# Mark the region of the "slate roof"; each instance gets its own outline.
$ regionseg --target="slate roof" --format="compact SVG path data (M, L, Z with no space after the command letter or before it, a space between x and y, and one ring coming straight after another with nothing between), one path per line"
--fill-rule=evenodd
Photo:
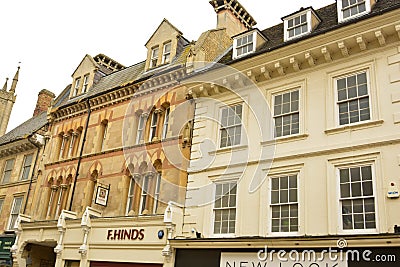
M42 112L36 116L26 121L12 130L6 134L0 137L0 145L23 139L32 134L44 126L47 122L47 111Z
M47 111L43 111L36 116L29 119L10 131L4 135L0 137L0 146L11 142L16 141L27 138L30 135L34 133L46 125L47 121ZM70 91L72 85L69 85L60 93L54 101L54 106L56 107L62 105L68 98Z
M400 0L379 0L373 7L370 13L364 15L341 23L338 23L337 5L334 3L316 10L315 12L321 20L319 24L310 34L291 40L284 42L284 27L283 22L281 23L261 31L262 33L268 40L259 50L246 56L233 60L232 59L232 49L227 54L223 56L219 63L225 64L229 64L249 58L259 54L274 50L284 46L289 45L314 36L325 33L350 24L378 15L388 12L394 9L400 8Z

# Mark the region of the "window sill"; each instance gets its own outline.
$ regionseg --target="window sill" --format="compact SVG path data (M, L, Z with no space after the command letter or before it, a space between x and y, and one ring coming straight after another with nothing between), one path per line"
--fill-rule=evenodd
M239 145L235 146L228 147L217 149L218 150L208 152L210 156L211 155L222 154L229 153L234 151L238 151L247 149L248 147L248 145Z
M281 137L277 137L277 138L265 141L262 141L260 144L263 146L274 144L286 143L291 142L302 140L306 140L304 139L308 138L309 134L296 134L294 135L285 136Z
M383 124L385 122L382 120L374 120L376 121L371 121L353 124L351 124L330 129L326 130L325 129L325 134L329 135L334 134L342 133L350 131L360 130L379 126Z
M338 235L358 235L363 234L368 235L379 234L379 231L376 229L360 229L358 230L339 230Z

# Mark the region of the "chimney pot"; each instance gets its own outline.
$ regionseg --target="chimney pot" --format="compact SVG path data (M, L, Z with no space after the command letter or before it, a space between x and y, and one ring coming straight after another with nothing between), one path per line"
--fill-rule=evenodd
M44 111L47 111L48 107L50 106L52 101L55 97L55 94L45 89L44 89L39 92L37 101L36 106L34 111L33 116L37 116L39 114Z

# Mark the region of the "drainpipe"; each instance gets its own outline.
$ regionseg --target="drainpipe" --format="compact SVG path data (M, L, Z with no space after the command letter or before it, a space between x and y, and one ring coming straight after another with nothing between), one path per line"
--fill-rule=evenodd
M84 146L86 139L87 131L89 123L91 112L89 98L86 100L88 109L88 114L86 123L85 127L84 132L82 143L78 160L76 173L73 186L71 195L71 199L68 211L72 211L72 205L74 197L74 194L78 177L83 153Z
M26 200L24 205L23 212L21 213L25 214L25 213L27 206L33 181L36 167L40 150L41 147L34 142L30 139L33 136L29 136L28 139L28 141L34 145L37 149L37 153L35 159L33 167L32 175L30 180L28 189L27 194Z

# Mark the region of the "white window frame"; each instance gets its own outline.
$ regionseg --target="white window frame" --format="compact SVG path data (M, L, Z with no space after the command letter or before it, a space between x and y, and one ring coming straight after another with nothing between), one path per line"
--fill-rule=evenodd
M364 123L372 121L374 116L373 111L373 107L371 89L371 85L370 74L368 69L361 69L361 70L350 72L346 74L339 76L334 77L333 81L334 83L334 92L335 106L335 110L336 126L339 127L343 127L351 125L364 124ZM338 89L337 82L341 79L350 77L355 76L362 73L366 73L368 97L369 111L370 118L367 120L361 120L357 122L350 122L346 124L340 124L340 113L339 108ZM350 99L354 100L359 99L366 97L356 97ZM352 101L347 99L347 102Z
M148 203L149 199L150 191L149 193L150 183L152 178L150 175L146 174L145 173L142 177L141 192L139 207L138 213L140 214L138 215L143 215L143 213L146 209L145 205ZM148 186L146 187L145 188L145 183ZM150 212L149 210L148 212Z
M213 190L212 192L214 201L213 202L212 209L212 213L211 230L212 236L219 237L232 237L236 236L238 225L238 203L239 189L238 184L239 184L237 180L222 180L218 181L215 181L214 184ZM229 233L229 224L228 227L228 233L216 233L215 230L215 211L218 210L229 210L227 209L233 210L234 208L235 212L235 229L233 233ZM232 184L236 189L235 202L235 206L233 207L221 207L216 208L216 195L217 185L223 185L225 184L229 185Z
M154 111L151 114L150 120L150 124L149 135L148 142L152 142L154 140L152 139L157 137L158 119L158 112Z
M146 116L143 114L142 114L138 116L138 122L136 138L136 144L140 144L141 142L144 138L145 122Z
M2 184L7 183L9 183L11 181L12 173L13 169L15 165L15 158L9 158L11 159L7 159L4 164L4 168L2 174L2 181L1 179ZM10 161L12 161L12 164L10 170L6 169L7 167L7 163ZM6 174L6 170L8 174L9 173L8 181L5 182L4 179Z
M156 179L155 183L155 188L153 200L153 214L157 214L157 210L159 203L160 190L162 178L162 174L161 171L158 171L155 175L154 179Z
M13 203L11 207L7 230L14 230L14 226L16 221L18 216L20 213L24 199L24 196L15 196L13 200ZM20 201L19 206L20 207L16 208L17 202L18 201ZM14 225L12 225L13 223Z
M282 91L272 94L272 104L273 126L274 124L273 134L274 138L283 138L291 136L300 134L301 130L301 96L302 98L301 91L301 87L297 87L284 91ZM293 92L294 92L297 91L298 93L298 104L297 111L291 111L284 113L278 114L280 115L275 115L275 105L276 97L280 95L282 96L289 93L291 98L292 91ZM290 123L290 133L285 135L283 135L283 128L282 130L282 134L279 136L277 136L276 128L275 123L277 118L294 115L298 113L298 129L297 133L292 133L292 120ZM291 110L292 105L292 101L289 101L290 108Z
M336 191L337 207L337 211L339 215L338 218L338 229L340 233L345 234L360 234L377 233L379 228L379 208L377 199L376 176L376 169L375 165L376 165L375 161L366 161L362 162L347 164L343 164L335 166L336 183L337 193ZM341 199L340 178L340 169L344 169L358 167L363 167L366 166L371 166L372 186L373 194L372 196L374 200L375 216L375 228L367 229L343 229L343 219ZM356 198L345 198L348 199L361 199L364 197L358 197Z
M77 96L79 93L80 83L81 77L77 78L76 78L74 83L73 96Z
M88 89L89 79L89 74L86 74L85 76L84 74L83 81L82 93L86 93Z
M169 63L170 63L171 59L172 42L170 41L168 42L166 42L163 46L163 47L162 64ZM168 45L169 47L169 51L167 51Z
M71 133L71 138L69 146L68 153L67 157L70 158L71 158L73 150L75 145L75 141L77 140L77 134L75 133Z
M356 18L365 14L369 13L371 10L371 1L373 0L366 0L364 1L366 10L362 12L358 13L354 15L350 15L349 17L344 18L343 12L344 13L342 0L338 0L337 3L337 7L338 21L339 23ZM358 2L354 6L359 5Z
M23 163L21 167L20 180L23 181L28 180L32 165L33 161L33 153L31 154L25 155L24 158ZM31 161L29 165L26 165L26 162L28 157L31 157ZM27 176L24 180L23 177L26 172L24 171L28 168Z
M59 215L59 214L61 211L60 212L60 208L62 204L62 200L64 191L62 187L63 186L59 186L58 188L59 192L56 205L55 214L54 218L57 219Z
M164 114L163 128L162 133L162 139L166 139L168 131L169 123L170 111L170 107L169 107L165 109Z
M269 206L269 227L268 231L271 235L282 236L282 235L289 236L294 236L299 234L300 230L300 182L299 178L300 174L299 172L291 172L277 175L269 176L269 197L268 202ZM272 227L273 213L273 206L279 207L284 205L297 205L297 231L283 231L273 231ZM288 202L278 203L272 203L272 190L273 192L272 183L272 179L280 179L284 177L288 177ZM289 193L289 189L290 179L291 176L296 176L296 184L297 202L290 202L289 197L290 197ZM278 185L278 191L281 191L280 185ZM281 216L280 219L281 221ZM290 221L290 216L289 219Z
M284 41L286 41L300 37L309 33L312 31L312 9L308 9L303 12L300 12L292 15L288 17L284 18ZM289 36L289 32L291 29L295 29L302 26L303 25L307 25L307 29L306 31L299 34L294 34L293 36ZM303 15L305 15L306 19L305 23L301 23L297 25L293 25L292 27L289 27L289 21L293 19L293 24L296 18L300 17L300 21Z
M133 210L134 206L135 195L135 191L137 184L133 176L129 176L130 180L128 194L127 199L126 214L127 216L131 209Z
M255 52L257 43L257 33L258 32L254 31L253 32L241 35L234 38L233 51L233 59L239 58ZM246 38L251 35L252 35L252 50L245 53L238 54L238 49L249 45L249 43L243 44L242 43L239 47L238 44L238 40Z
M64 154L66 144L68 140L68 136L66 135L62 135L62 137L61 135L62 141L59 153L59 159L63 159L64 157L63 153Z
M243 142L243 138L244 130L243 132L244 116L244 108L245 106L243 102L238 102L240 103L234 103L220 107L219 114L219 136L218 140L219 144L219 149L229 148L231 147L240 146ZM227 125L223 126L222 120L222 116L223 110L227 109L228 111L234 107L241 105L241 113L240 124L237 123L232 125ZM228 142L225 146L221 146L223 145L222 140L222 132L225 128L225 130L229 128L233 128L235 127L240 127L240 139L238 144L232 144L228 145Z
M152 68L156 67L158 63L159 51L159 46L158 46L151 48L150 62L149 64L150 68Z

